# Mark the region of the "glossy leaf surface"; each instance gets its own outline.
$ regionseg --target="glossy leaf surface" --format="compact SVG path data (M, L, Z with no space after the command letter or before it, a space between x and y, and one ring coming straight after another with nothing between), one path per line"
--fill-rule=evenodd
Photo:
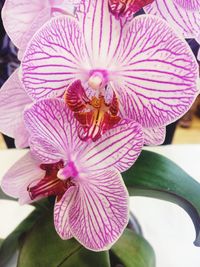
M153 250L147 241L142 237L136 234L131 230L130 229L126 229L123 234L115 245L111 249L117 258L119 258L122 264L127 267L155 267L155 255Z
M189 175L182 169L172 161L165 157L150 151L143 151L133 167L124 173L123 172L123 177L126 185L131 196L143 196L155 198L165 200L176 204L183 208L187 212L191 218L194 224L196 231L196 239L194 243L196 246L200 246L200 184Z
M21 238L32 228L35 223L40 217L43 212L43 210L34 210L14 231L4 240L3 241L0 247L0 266L4 266L10 259L14 253L15 253L19 246Z
M71 239L66 241L62 240L55 231L53 223L53 217L52 213L47 213L33 228L31 232L27 236L22 247L19 258L18 263L18 267L31 267L40 266L71 267L75 267L79 266L84 267L94 266L99 267L110 267L109 258L108 252L103 252L97 253L86 249L79 244L75 239Z

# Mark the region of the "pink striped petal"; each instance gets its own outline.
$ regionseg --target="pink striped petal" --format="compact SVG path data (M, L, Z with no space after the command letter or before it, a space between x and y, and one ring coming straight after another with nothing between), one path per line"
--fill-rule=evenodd
M74 186L73 186L69 188L63 196L61 200L57 201L56 202L54 208L54 220L55 228L60 237L65 240L72 238L73 236L70 229L69 218L69 212L78 193L78 188Z
M80 0L62 0L58 1L50 0L31 0L33 1L25 0L20 0L16 1L12 0L6 0L4 6L2 10L2 15L4 26L8 34L12 41L22 52L25 48L28 42L32 37L35 32L47 21L53 16L63 14L67 15L68 14L73 15L75 6L79 4Z
M71 232L76 239L84 246L89 249L95 251L108 250L112 245L119 238L127 224L129 215L128 202L128 193L120 174L116 171L108 170L104 172L97 172L90 176L88 175L79 182L77 193L70 208L69 215L69 221Z
M157 17L146 15L135 17L130 25L122 41L118 54L113 62L114 66L119 66L119 68L113 76L113 86L118 93L121 104L127 117L132 119L142 124L143 126L148 128L166 125L176 120L187 111L193 102L198 92L197 88L198 70L198 65L187 43L175 34L172 28L170 28L166 22Z
M155 128L143 128L144 139L144 143L147 145L152 146L159 145L163 143L165 139L166 131L166 127L157 127Z
M43 26L46 22L47 21L50 19L51 15L51 9L48 7L42 9L30 24L28 28L27 26L27 30L23 35L20 40L20 43L18 55L18 59L21 61L23 57L24 53L26 50L28 44L31 39L39 28Z
M80 31L77 21L71 17L64 16L60 16L50 20L39 30L38 30L29 44L22 60L22 81L28 94L33 98L38 100L38 99L50 97L58 97L63 95L68 85L72 82L83 77L83 68L88 69L88 62L85 56L85 51L82 34Z
M200 1L198 0L175 0L173 1L182 7L182 8L195 11L200 10Z
M13 42L17 47L19 47L23 46L23 38L26 33L31 25L37 18L40 14L41 11L49 5L47 0L31 0L33 1L25 0L17 0L19 1L11 0L6 0L4 6L2 10L2 17L4 25L5 28L9 36Z
M31 202L27 189L27 187L31 182L42 179L45 175L45 171L39 168L37 162L35 162L30 154L31 153L28 153L24 156L13 165L4 176L1 185L2 190L7 194L15 198L19 198L19 202L22 204L29 203Z
M71 156L76 157L76 152L81 145L81 142L77 134L77 123L74 117L72 112L68 109L66 105L62 100L56 99L40 100L29 109L25 111L24 118L25 124L31 135L30 143L32 152L34 157L38 158L44 163L52 163L60 161L61 159L65 160L69 160Z
M83 152L82 157L82 161L85 167L92 171L101 170L105 170L109 168L113 167L117 169L122 172L130 168L138 157L140 153L143 146L143 136L141 126L137 123L130 121L122 120L116 127L111 130L106 132L99 140L87 146Z
M28 96L22 87L18 77L18 70L16 70L4 84L0 91L0 131L5 134L11 137L16 138L16 143L18 147L28 147L28 139L29 135L24 125L23 120L23 112L26 105L32 103L31 99Z
M185 38L194 38L198 36L200 31L200 12L199 10L195 12L188 9L183 8L179 5L182 1L182 4L188 5L192 3L192 0L160 0L156 0L151 4L149 5L144 8L144 11L149 14L158 16L166 20L173 28L177 30L182 34L183 34ZM199 0L194 0L194 4Z
M119 45L123 33L122 30L122 22L115 19L115 17L109 12L108 5L108 0L94 0L92 1L82 1L82 4L78 7L76 12L80 23L86 45L87 54L90 59L91 68L96 69L100 68L103 69L108 69L113 57L114 57Z

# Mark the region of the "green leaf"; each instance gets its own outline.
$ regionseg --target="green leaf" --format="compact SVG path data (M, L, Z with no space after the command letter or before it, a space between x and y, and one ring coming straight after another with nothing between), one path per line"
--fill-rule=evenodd
M18 267L29 267L42 266L65 267L89 267L93 266L98 267L110 267L109 258L108 252L95 253L84 248L74 239L63 241L58 235L55 230L53 222L53 213L48 213L45 217L41 218L26 237L23 244L18 261Z
M3 240L3 242L0 247L0 266L4 266L10 259L15 252L19 247L20 238L30 230L38 219L40 218L41 214L43 214L41 211L35 210L20 224L19 225L7 238Z
M0 239L0 249L2 245L2 244L4 240L2 239Z
M142 236L138 235L130 229L126 229L123 234L120 238L114 245L111 249L112 253L116 256L125 267L155 267L155 255L153 250L149 244Z
M65 258L64 262L57 266L62 267L79 267L77 266L84 267L89 267L93 266L98 267L110 267L110 263L109 254L107 251L101 252L95 252L88 250L83 247L81 247L78 251L66 259Z
M200 246L200 184L196 181L177 165L173 162L167 158L156 153L148 151L143 151L138 159L132 168L131 168L123 174L124 181L129 190L129 194L135 196L144 196L156 198L168 201L176 204L183 208L187 212L191 218L194 224L196 231L196 239L194 243L196 246Z

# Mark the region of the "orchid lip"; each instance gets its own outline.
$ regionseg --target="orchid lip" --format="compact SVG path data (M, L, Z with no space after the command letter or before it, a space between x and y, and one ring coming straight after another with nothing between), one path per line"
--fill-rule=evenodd
M40 197L57 196L59 200L62 196L70 187L75 185L72 181L74 175L77 175L77 171L74 166L73 162L69 162L69 163L66 167L62 168L63 164L62 160L60 162L52 164L42 164L39 168L46 170L46 173L44 178L43 179L34 181L28 185L27 190L32 201L38 197ZM62 172L63 176L60 176Z
M93 72L91 78L91 82L93 86L92 90L98 91L98 95L90 97L86 94L84 87L82 85L80 80L76 81L69 86L65 95L65 101L69 108L74 112L74 116L80 124L78 131L79 138L83 141L90 139L95 142L108 130L110 129L119 122L121 118L118 116L119 108L119 102L114 91L111 98L108 102L106 101L107 85L103 88L99 88L99 90L95 90L99 86L99 82L102 77L100 72Z
M120 19L120 17L128 17L139 11L140 9L149 4L153 2L155 0L143 0L145 1L137 0L109 0L109 8L110 12L114 15L116 19Z

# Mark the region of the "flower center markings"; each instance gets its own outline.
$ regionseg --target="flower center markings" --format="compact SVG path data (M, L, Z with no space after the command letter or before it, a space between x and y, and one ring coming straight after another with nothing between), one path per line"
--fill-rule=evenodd
M107 84L108 80L106 74L102 71L92 71L89 76L87 84L84 88L80 80L77 80L69 86L65 94L64 98L66 103L70 109L74 112L74 116L80 124L78 130L79 138L84 141L91 139L94 141L98 140L106 131L114 127L121 119L118 115L119 111L119 103L116 95L114 91L110 89Z
M77 170L73 162L68 162L68 163L65 167L63 161L59 161L59 162L52 164L42 164L41 163L40 168L46 171L44 178L39 181L35 181L30 184L27 188L27 190L32 201L38 197L40 197L57 196L58 201L62 198L63 194L72 186L76 186L75 185L72 181L78 174Z
M121 17L128 17L139 11L140 9L149 4L153 2L155 0L109 0L109 9L112 14L118 19Z

